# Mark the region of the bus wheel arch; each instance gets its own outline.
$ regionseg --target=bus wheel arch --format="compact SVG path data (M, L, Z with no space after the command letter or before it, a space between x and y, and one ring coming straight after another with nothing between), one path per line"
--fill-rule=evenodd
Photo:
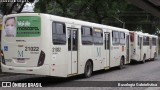
M87 78L91 77L93 70L93 63L92 59L88 59L85 64L84 71L84 77Z

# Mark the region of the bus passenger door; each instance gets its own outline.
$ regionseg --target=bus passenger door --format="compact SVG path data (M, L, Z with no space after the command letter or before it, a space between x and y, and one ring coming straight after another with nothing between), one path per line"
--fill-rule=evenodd
M130 49L129 43L130 45L129 40L129 35L126 35L126 63L129 63L130 61L130 57L129 59L130 54L129 49L130 51L129 47Z
M140 60L143 60L142 52L142 48L143 44L142 41L142 37L140 37Z
M149 57L151 60L152 56L152 38L149 38L150 50L150 57Z
M78 47L78 29L69 28L68 31L68 50L70 54L70 58L69 58L71 65L70 63L71 67L70 66L71 70L71 74L73 74L77 73L77 71L78 67L77 69L78 59L77 61L78 57L77 59L78 53L77 55L78 51L77 53Z
M110 67L110 33L106 33L105 31L104 35L105 35L104 39L105 45L104 44L105 52L105 61L106 59L105 67L109 67L108 68Z

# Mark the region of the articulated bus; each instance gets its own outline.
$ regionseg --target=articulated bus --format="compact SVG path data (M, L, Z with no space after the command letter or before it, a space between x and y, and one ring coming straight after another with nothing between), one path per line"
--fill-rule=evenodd
M37 13L21 13L19 14L13 14L4 16L3 25L2 42L1 49L2 61L1 65L2 69L2 72L22 73L29 74L33 74L54 76L61 77L68 77L81 74L84 74L85 77L90 77L93 71L104 69L108 69L112 67L118 66L123 69L123 65L130 63L130 46L129 31L126 29L119 28L93 23L72 19L62 17L53 15Z
M137 32L131 31L130 34L130 38L131 44L130 42L131 50L131 61L142 61L144 64L146 60L150 60L154 59L153 60L157 57L158 53L158 36L154 35L151 35L147 33Z

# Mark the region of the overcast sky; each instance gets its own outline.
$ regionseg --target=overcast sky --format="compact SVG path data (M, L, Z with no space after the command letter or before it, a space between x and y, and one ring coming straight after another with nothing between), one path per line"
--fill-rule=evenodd
M27 2L22 11L23 12L35 12L33 11L34 5L35 4L28 3Z
M34 3L26 3L22 11L23 12L34 12L34 10L33 10L36 3L40 1L39 0L35 0Z

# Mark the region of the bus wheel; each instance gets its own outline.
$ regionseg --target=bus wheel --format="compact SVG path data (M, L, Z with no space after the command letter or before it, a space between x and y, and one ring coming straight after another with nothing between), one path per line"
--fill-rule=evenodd
M153 60L156 60L157 55L158 54L154 53L154 57Z
M122 56L121 58L119 68L119 69L123 69L124 67L124 60Z
M146 58L146 55L144 54L142 63L145 63L146 59L145 61Z
M93 67L91 61L87 61L85 66L84 75L86 78L90 77L93 71Z

